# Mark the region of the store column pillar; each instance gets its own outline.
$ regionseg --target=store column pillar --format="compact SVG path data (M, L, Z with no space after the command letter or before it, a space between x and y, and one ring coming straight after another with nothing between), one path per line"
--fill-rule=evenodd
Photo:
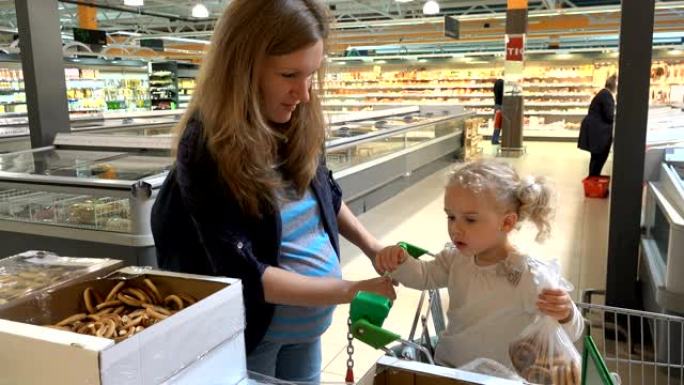
M606 283L606 303L611 306L633 308L640 307L640 294L637 285L641 231L640 227L646 135L647 130L655 5L654 0L623 0L621 14L619 64L617 101L614 135L612 183L611 191L608 259Z
M524 65L524 54L528 15L528 0L508 0L507 5L506 32L505 38L506 46L504 73L504 93L502 110L503 118L501 141L501 155L506 156L519 156L524 153L523 140L523 128L524 106L522 92L522 85Z
M66 94L60 23L57 1L15 0L15 4L26 93L31 142L33 148L51 145L57 132L70 132L70 127Z

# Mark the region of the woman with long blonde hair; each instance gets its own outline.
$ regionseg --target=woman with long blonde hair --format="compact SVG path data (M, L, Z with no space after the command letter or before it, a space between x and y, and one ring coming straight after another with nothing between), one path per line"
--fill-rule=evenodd
M360 281L341 280L338 234L342 234L372 259L383 246L364 228L341 199L341 190L323 163L325 124L314 81L321 81L328 26L327 13L318 0L232 0L217 25L206 57L202 65L193 98L179 126L175 166L162 187L153 208L152 227L157 249L159 265L163 268L190 273L236 277L243 281L246 312L247 369L286 380L315 382L319 380L321 357L320 337L330 324L334 305L349 302L359 290L373 291L394 298L394 291L390 279L381 277Z

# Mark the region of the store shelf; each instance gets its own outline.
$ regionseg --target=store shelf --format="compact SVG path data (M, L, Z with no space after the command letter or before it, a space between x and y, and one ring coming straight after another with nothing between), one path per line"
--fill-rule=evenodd
M332 107L354 107L377 106L413 106L417 105L424 106L452 106L456 105L452 102L421 102L400 101L396 102L383 102L361 103L329 103L323 102L322 105Z
M524 116L562 116L581 117L585 116L587 112L576 112L578 113L570 112L551 112L529 111L524 111ZM491 116L493 112L476 112L476 115L481 116Z
M462 95L457 94L437 93L422 94L400 93L393 94L379 93L369 93L365 94L328 94L324 95L324 99L353 99L376 98L451 98L455 99L464 98L482 98L491 99L493 95L485 94ZM582 107L586 107L590 101L586 102L561 102L557 103L553 102L543 103L536 103L526 104L526 106L545 106ZM564 98L569 97L568 95L558 94L548 95L550 94L524 94L525 97L531 97ZM465 103L462 105L473 105L477 106L482 105L491 105L491 103Z
M570 98L568 97L577 98L589 98L593 97L594 93L564 93L560 94L538 93L523 93L523 96L526 97L559 98Z
M575 108L582 107L588 107L589 102L583 103L543 103L525 102L524 105L526 107L577 107ZM481 103L463 103L459 105L467 107L486 107L493 108L492 102L485 102Z
M85 108L81 109L72 109L68 112L76 113L87 112L101 112L106 111L106 108Z
M492 94L473 94L469 95L447 94L398 94L370 93L368 94L344 94L324 95L324 98L333 99L337 98L348 99L378 98L428 98L432 97L445 98L492 98Z
M524 88L595 88L595 85L589 83L585 84L569 83L542 83L538 84L528 83L523 83L522 86Z
M327 81L331 82L342 83L363 83L386 82L434 82L436 79L427 79L405 78L406 79L398 78L391 78L387 79L355 79L351 80L337 79L328 79ZM477 78L479 77L468 77L469 80L476 80L489 81L489 80L493 81L497 79L497 77Z
M586 111L580 112L554 112L532 111L526 111L525 110L524 115L537 116L567 116L582 117L586 115Z
M461 85L439 84L429 84L425 85L415 84L408 84L404 85L368 86L355 87L352 89L357 90L361 90L368 89L372 90L383 89L491 89L493 85ZM349 86L331 86L327 85L324 87L326 90L331 89L350 89Z

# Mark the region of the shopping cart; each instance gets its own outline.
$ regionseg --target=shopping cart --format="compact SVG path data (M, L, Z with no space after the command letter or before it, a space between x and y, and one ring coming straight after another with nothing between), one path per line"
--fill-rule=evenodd
M684 385L684 317L613 307L592 303L595 296L605 294L601 290L586 290L577 304L585 320L585 336L590 336L608 371L618 375L620 385ZM434 364L434 350L438 336L445 328L445 315L438 290L427 290L421 294L408 339L404 340L398 335L385 331L391 335L384 339L371 337L385 330L380 327L392 304L387 300L386 311L382 317L375 317L373 321L362 320L354 329L351 322L348 338L356 338L378 349L384 350L387 354L409 360ZM416 258L426 254L433 255L425 250L406 243L399 243L412 256ZM583 339L579 340L577 348L580 352L584 351ZM618 385L617 381L609 380L608 385ZM419 336L416 336L419 324L422 329ZM363 318L363 312L359 312L356 319ZM386 347L392 343L399 343L392 347ZM429 305L424 306L426 297ZM594 385L588 381L585 385ZM369 335L373 341L369 343ZM355 306L356 299L351 306Z
M585 319L585 333L592 338L609 371L618 374L622 385L666 385L675 384L684 385L684 317L592 304L595 295L605 295L603 290L585 290L582 296L582 301L577 304Z

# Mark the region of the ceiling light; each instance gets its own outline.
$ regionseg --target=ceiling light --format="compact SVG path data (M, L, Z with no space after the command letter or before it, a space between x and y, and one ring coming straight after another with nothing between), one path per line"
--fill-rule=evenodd
M165 37L161 37L161 39L169 41L187 43L200 44L209 45L211 41L197 39L187 38L177 37L163 36Z
M414 1L412 0L395 0L395 2L400 3L406 3Z
M110 34L115 35L119 35L132 36L136 37L139 36L143 36L139 33L138 33L127 31L115 31Z
M124 5L129 6L131 6L140 7L144 5L144 0L124 0Z
M423 7L423 13L426 15L434 15L439 13L440 11L440 7L437 1L433 0L429 0L427 1L426 1Z
M209 16L209 11L206 6L202 3L201 2L197 4L192 8L192 17L199 18L208 18Z

